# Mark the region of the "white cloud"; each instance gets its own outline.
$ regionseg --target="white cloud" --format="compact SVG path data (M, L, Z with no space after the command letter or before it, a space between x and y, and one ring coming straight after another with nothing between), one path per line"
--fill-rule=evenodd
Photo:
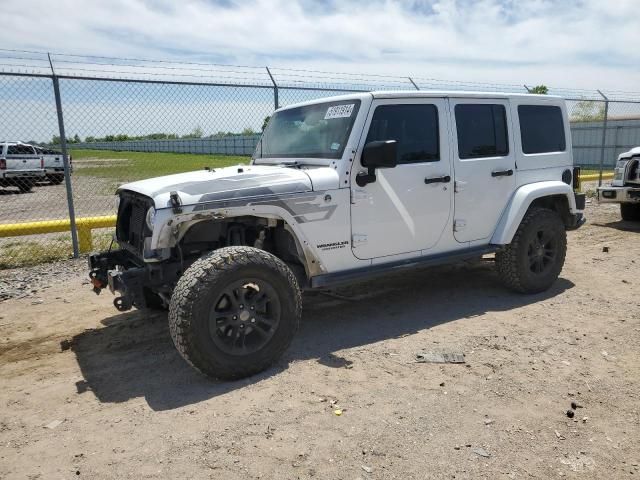
M578 88L597 88L613 90L640 90L640 30L637 25L637 1L604 2L596 0L516 0L364 1L263 0L227 2L228 6L205 0L155 1L130 0L87 2L79 0L3 0L3 24L12 27L0 29L0 45L4 48L30 49L111 56L206 61L247 65L263 65L400 75L457 80L520 84L526 83Z

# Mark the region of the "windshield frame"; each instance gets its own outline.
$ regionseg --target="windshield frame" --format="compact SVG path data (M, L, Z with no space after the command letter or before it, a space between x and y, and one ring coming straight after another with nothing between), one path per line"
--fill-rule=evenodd
M360 98L342 98L299 105L277 111L272 115L259 140L252 156L252 161L266 161L266 163L275 159L281 159L285 161L288 159L323 159L334 160L342 158L350 138L359 113L362 102ZM313 108L328 108L334 106L347 105L354 104L350 117L350 121L344 136L344 140L338 149L333 152L308 153L294 152L295 153L262 154L262 150L263 140L276 116L284 112L298 109Z

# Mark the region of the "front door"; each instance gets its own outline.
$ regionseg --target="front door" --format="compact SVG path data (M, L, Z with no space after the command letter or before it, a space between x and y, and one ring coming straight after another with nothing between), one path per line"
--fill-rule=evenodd
M450 102L451 116L453 120L455 188L454 203L454 237L459 242L482 241L491 237L514 189L516 164L512 137L509 101L497 99L452 98Z
M436 245L448 223L451 210L453 185L448 137L449 127L446 99L417 98L410 100L386 99L374 100L364 130L352 174L352 247L355 256L360 259L369 259L414 252L416 256ZM375 170L376 180L362 187L357 185L355 179L358 173L366 170L360 163L360 156L365 143L378 140L396 140L398 144L398 164L395 168L379 169Z

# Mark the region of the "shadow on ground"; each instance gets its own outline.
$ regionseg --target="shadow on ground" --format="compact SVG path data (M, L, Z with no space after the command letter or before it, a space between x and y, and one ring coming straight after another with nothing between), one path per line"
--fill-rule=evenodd
M76 384L79 393L91 390L101 402L122 402L142 395L153 410L167 410L199 402L279 374L292 360L317 359L319 363L332 367L344 367L344 360L333 353L342 349L361 346L391 338L410 334L442 324L494 311L506 311L558 295L574 286L570 281L560 278L548 292L536 295L521 295L508 292L499 283L490 265L482 264L473 266L467 265L417 271L340 289L328 294L311 292L305 295L301 329L289 350L277 365L258 375L237 382L215 382L202 377L183 361L174 348L168 332L166 314L135 311L114 315L103 320L104 327L86 331L74 337L71 345L85 379Z
M596 222L591 224L600 227L611 228L622 231L629 232L640 232L640 222L628 221L622 220L618 220L618 221L603 223Z

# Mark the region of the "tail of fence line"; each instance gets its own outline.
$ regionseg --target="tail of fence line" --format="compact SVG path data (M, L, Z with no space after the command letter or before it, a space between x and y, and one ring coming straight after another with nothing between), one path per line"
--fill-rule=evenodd
M209 167L225 166L248 162L263 128L274 109L299 102L347 93L377 90L470 90L496 92L528 93L527 86L447 81L427 78L312 71L266 67L255 67L42 53L0 49L0 98L3 108L0 124L0 141L19 142L44 148L48 177L36 184L29 194L10 187L0 187L0 269L74 256L90 249L108 248L113 233L114 191L120 185L134 180ZM631 93L549 88L549 94L562 95L568 102L575 163L590 171L611 170L620 153L640 144L640 95Z

